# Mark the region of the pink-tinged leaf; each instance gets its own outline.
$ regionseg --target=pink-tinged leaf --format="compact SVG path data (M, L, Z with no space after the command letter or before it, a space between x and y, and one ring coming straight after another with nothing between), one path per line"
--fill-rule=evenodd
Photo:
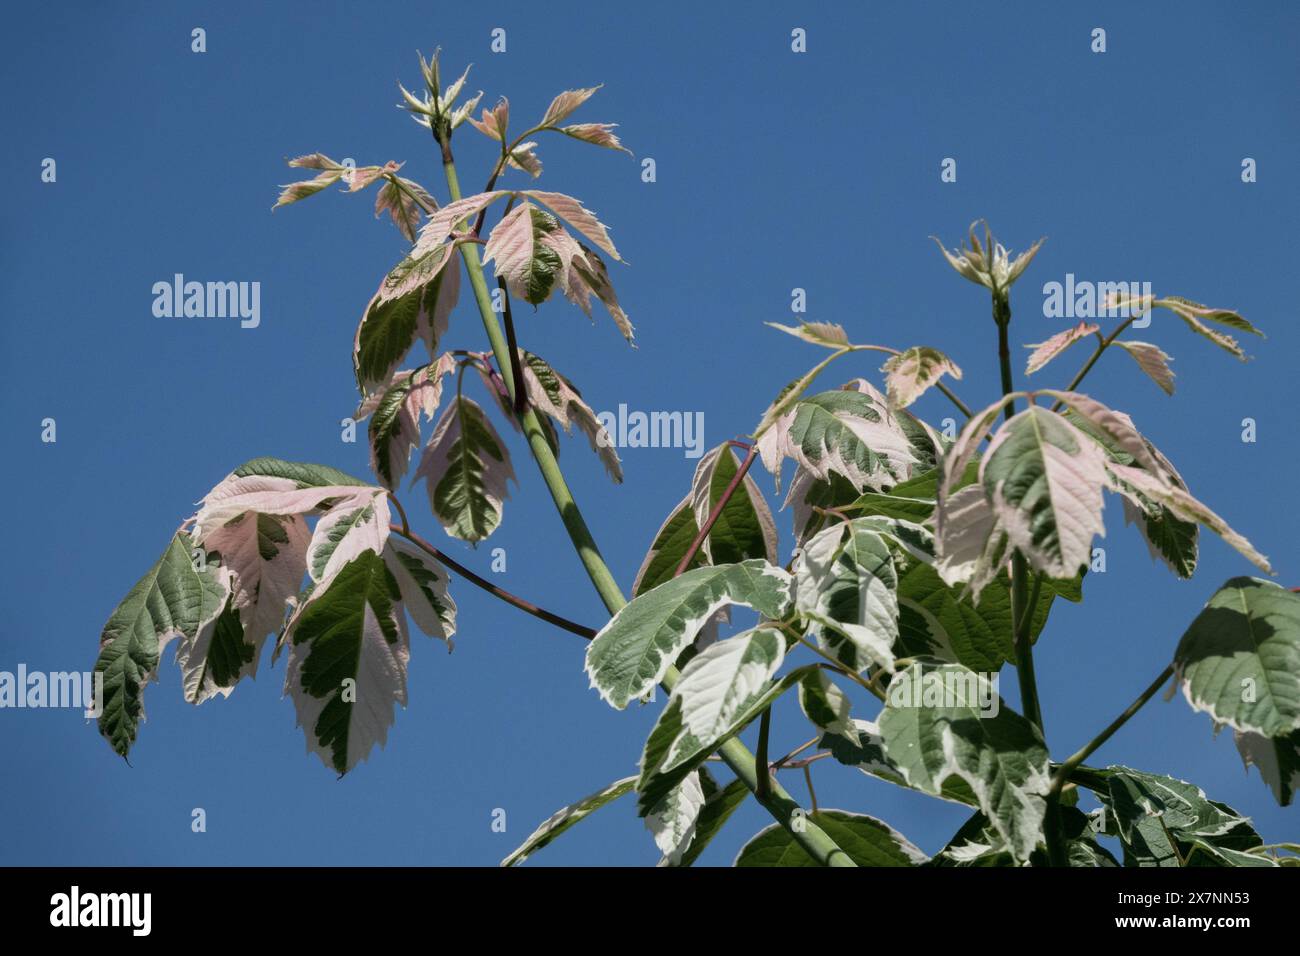
M1270 575L1274 573L1266 557L1259 553L1247 539L1233 530L1223 519L1183 488L1172 485L1142 468L1111 463L1108 468L1111 475L1152 501L1165 507L1176 517L1186 522L1203 525L1216 533L1254 565ZM1112 490L1124 493L1113 481L1108 484Z
M537 143L530 141L521 144L510 153L507 163L510 167L526 172L534 179L538 178L542 174L543 166L535 151Z
M1135 463L1167 483L1171 478L1171 469L1167 467L1167 462L1137 430L1130 417L1125 413L1116 411L1089 397L1079 393L1050 390L1042 390L1041 394L1057 399L1079 415L1090 428L1098 432L1104 446L1120 449L1133 458Z
M797 327L787 326L777 323L767 321L766 325L806 342L833 349L842 349L850 346L846 331L839 324L820 322L803 322Z
M496 105L490 110L486 108L482 111L482 120L476 120L471 117L467 117L469 122L484 135L500 142L505 142L509 116L509 103L505 97L501 97Z
M220 553L222 565L232 572L235 579L233 588L234 606L240 613L246 635L258 641L282 628L288 599L297 593L306 569L306 552L311 535L303 515L267 515L254 512L247 512L214 529L205 537L203 545L208 551Z
M1104 535L1102 489L1107 482L1106 457L1101 447L1062 416L1033 404L1004 423L993 438L980 464L980 482L992 508L995 521L1006 533L1011 545L1024 555L1032 569L1052 578L1070 578L1090 562L1092 541L1098 535Z
M390 512L387 494L376 488L363 488L344 498L331 502L327 511L317 522L307 551L307 571L315 585L314 596L324 592L341 569L366 550L381 555L389 535Z
M534 266L535 231L532 215L533 205L526 202L509 211L491 231L484 249L484 264L494 263L495 274L515 286L526 281Z
M974 602L984 587L997 576L1005 566L1010 556L1006 534L999 526L992 507L982 486L977 483L962 488L948 496L935 511L936 570L945 583L951 586L966 584Z
M1153 300L1152 305L1166 308L1178 315L1190 329L1241 360L1246 361L1247 357L1237 340L1232 336L1206 325L1202 319L1211 319L1211 315L1219 313L1224 310L1211 310L1176 297L1166 297ZM1240 321L1254 334L1262 334L1242 318ZM1241 324L1226 322L1232 328L1243 328ZM1235 313L1224 313L1239 318Z
M385 388L367 397L353 416L358 422L374 414L368 429L372 471L386 489L396 490L407 469L410 454L420 442L419 420L422 412L427 420L432 420L440 404L443 377L456 367L455 357L445 352L435 363L412 372L406 371L397 373Z
M344 181L349 184L348 192L357 192L367 187L382 177L396 173L405 164L390 161L383 166L373 166L359 167L344 174Z
M367 487L355 485L327 485L303 487L290 478L266 475L237 476L232 473L204 497L195 519L194 537L197 543L203 543L208 535L233 518L250 511L268 515L305 515L311 513L331 499L352 497ZM370 488L371 493L379 492L379 488Z
M458 224L474 216L497 200L512 193L505 190L496 190L491 192L476 194L446 205L430 216L428 221L420 231L419 237L408 257L416 258L443 244Z
M443 243L418 256L413 254L403 259L382 280L376 294L378 305L401 297L412 291L433 281L451 264L457 261L455 243ZM459 271L453 266L452 271Z
M594 123L568 125L559 131L573 138L605 148L621 151L632 156L632 152L623 145L614 131L618 124Z
M321 191L341 179L343 172L342 168L334 170L325 170L312 179L282 186L282 191L272 209L302 200Z
M416 230L425 211L429 209L436 210L438 205L435 199L418 183L399 177L394 177L398 182L386 181L378 192L375 207L375 215L377 219L387 211L393 222L408 241L415 242Z
M913 403L945 374L960 381L962 374L960 368L944 354L935 349L926 347L912 347L888 359L882 367L887 376L886 381L889 405L894 408L905 408Z
M314 153L297 157L287 162L290 167L301 168L309 168L323 170L341 170L345 167L321 153Z
M1035 373L1079 340L1099 332L1099 325L1081 321L1077 325L1056 334L1044 342L1026 346L1035 349L1028 360L1026 375Z
M974 415L968 420L952 445L943 457L942 478L938 486L938 499L941 504L946 494L952 491L965 473L967 467L977 451L980 443L989 433L1008 400L1005 396Z
M358 326L354 339L353 364L359 386L367 393L390 381L417 339L423 342L430 356L437 353L438 343L446 333L450 314L458 299L460 284L460 270L458 265L443 266L443 262L454 263L456 258L453 248L449 243L415 260L405 260L385 281L396 278L398 287L412 286L398 297L384 300L382 294L384 287L372 298ZM403 277L398 274L409 263L410 267Z
M1173 358L1154 345L1137 341L1116 340L1113 344L1120 347L1132 356L1142 370L1168 395L1174 395L1174 374L1169 365Z
M554 126L562 122L575 111L601 87L599 85L595 87L565 91L554 98L538 126L542 127L549 127Z
M520 349L520 364L526 395L531 406L555 421L569 434L575 425L587 438L592 449L598 456L612 480L621 484L623 477L620 459L610 435L574 386L540 357Z
M408 541L394 535L390 536L383 555L385 563L397 584L403 606L424 634L445 641L451 651L456 625L457 606L448 593L448 575L444 568L428 554Z
M521 193L542 203L568 222L584 236L610 255L616 260L622 260L612 242L605 227L591 211L582 206L580 201L564 194L542 191L532 190Z
M1263 333L1241 315L1232 310L1222 309L1207 306L1179 296L1166 296L1154 301L1154 304L1222 325L1263 338Z
M634 327L621 307L604 263L594 251L580 244L582 255L569 260L570 269L565 275L565 294L590 316L589 299L586 290L594 293L604 306L620 331L629 343L634 339Z
M509 481L515 478L505 445L480 407L470 399L459 397L445 411L424 451L414 477L426 480L432 512L449 535L472 543L487 538L500 522Z

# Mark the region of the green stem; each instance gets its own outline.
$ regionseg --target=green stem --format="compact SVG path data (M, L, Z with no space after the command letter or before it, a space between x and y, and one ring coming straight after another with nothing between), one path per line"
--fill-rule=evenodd
M534 409L528 406L519 417L531 451L571 540L597 593L612 616L622 609L627 601L600 553L580 510L569 489ZM755 758L738 738L733 737L719 748L719 754L769 812L816 861L827 866L856 866L851 858L816 824L804 818L801 808L779 784L773 781L767 794L758 796L759 778ZM489 342L513 404L518 384L514 379L507 342L493 309L477 246L466 242L460 249ZM449 140L440 141L445 176L452 201L460 200L461 192ZM681 675L675 667L670 667L661 682L670 693Z
M755 759L758 775L758 788L755 792L755 796L761 800L770 794L772 778L769 768L769 741L771 717L771 706L761 712L757 748Z
M1066 387L1064 391L1072 392L1076 389L1106 350L1118 337L1138 316L1132 316L1120 324L1105 339L1100 339L1098 346L1080 370ZM1052 411L1059 411L1065 403L1059 400L1052 407Z
M1031 721L1045 740L1032 648L1029 567L1024 555L1017 548L1012 555L1011 593L1013 634L1017 674L1025 717ZM993 295L993 317L998 328L999 360L1002 392L1005 397L1015 391L1008 336L1011 317L1009 298L1004 291ZM1050 865L1055 866L1069 865L1056 801L1048 799L1044 822L1044 834ZM1004 409L1004 419L1009 420L1017 413L1013 399L1007 402Z

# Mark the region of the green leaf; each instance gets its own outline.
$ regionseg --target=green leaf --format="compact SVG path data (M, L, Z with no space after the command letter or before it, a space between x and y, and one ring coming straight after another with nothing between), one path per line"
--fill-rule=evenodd
M1285 736L1269 738L1259 734L1238 732L1234 734L1236 745L1247 768L1255 765L1280 806L1289 806L1300 787L1300 730Z
M675 507L657 532L638 572L633 585L633 597L637 597L672 579L675 571L698 532L689 495ZM705 558L701 551L697 550L688 567L688 571L705 565Z
M588 815L631 791L635 782L636 777L628 777L617 781L602 789L582 799L559 810L545 821L509 855L501 861L502 868L520 864L534 853L548 845L555 839Z
M936 666L915 663L895 676L889 688L879 722L885 753L911 787L938 796L949 779L956 776L969 786L992 826L1018 860L1027 859L1037 843L1045 810L1044 796L1049 785L1048 752L1037 729L1028 720L1006 707L986 677L953 663Z
M641 773L637 783L639 810L644 816L716 749L742 729L793 682L789 678L774 684L771 679L785 659L785 638L773 628L757 628L708 646L686 664L665 708L648 737L641 760Z
M442 246L415 259L404 260L385 281L409 290L390 298L385 296L384 287L372 298L358 326L354 342L353 364L358 384L363 394L389 381L417 339L423 341L431 359L435 356L438 342L446 331L449 316L459 292L459 272L455 267L441 268L444 259L449 260L454 254L451 246ZM423 271L422 263L432 260L430 271ZM402 271L409 261L410 267Z
M1176 676L1191 707L1209 714L1217 724L1226 724L1238 731L1278 738L1300 729L1300 595L1265 580L1247 577L1230 579L1216 592L1182 638L1175 653Z
M831 735L849 735L854 733L854 725L850 717L850 701L840 688L832 681L823 669L818 668L808 672L799 685L799 704L804 714L816 728Z
M728 501L701 547L710 564L737 563L750 558L763 558L772 563L777 562L777 531L771 511L753 479L747 474ZM690 497L697 528L703 526L739 469L739 462L729 443L723 443L704 455L697 466L693 479Z
M232 472L233 478L258 477L282 478L296 482L299 488L355 485L359 487L369 487L370 483L328 466L310 463L292 462L270 457L259 457L246 462Z
M759 559L741 563L700 568L686 573L636 597L607 623L588 646L585 669L602 698L619 710L649 692L713 614L727 604L750 606L769 619L783 618L792 601L792 580L789 574Z
M886 824L870 816L825 808L808 814L808 819L822 829L859 866L884 867L909 867L923 865L928 859L922 851ZM812 867L821 866L794 839L793 835L782 826L775 824L761 831L742 848L735 862L737 867Z
M155 675L162 650L173 637L192 642L202 630L212 627L227 602L230 589L228 577L215 567L196 568L190 535L178 531L154 566L139 580L112 613L101 634L99 655L93 670L103 677L103 708L98 721L99 730L117 753L125 758L135 740L143 710L142 695L145 682Z
M860 491L866 487L878 488L894 484L907 476L907 471L914 458L907 438L888 414L867 394L850 390L835 390L804 398L795 405L785 442L789 454L819 479L826 479L832 470L847 479Z
M869 775L901 787L910 788L901 770L886 754L878 725L864 720L852 720L849 733L826 733L818 744L819 748L828 750L837 761ZM938 796L942 799L977 807L978 801L970 787L958 777L950 777L944 783Z

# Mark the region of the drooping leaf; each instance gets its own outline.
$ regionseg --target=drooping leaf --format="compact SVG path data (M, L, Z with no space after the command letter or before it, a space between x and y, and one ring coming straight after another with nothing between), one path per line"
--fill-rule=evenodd
M606 148L624 152L632 155L631 151L624 146L613 131L618 124L604 123L584 123L564 126L559 131L572 138Z
M383 552L384 562L397 585L402 605L424 634L445 641L450 649L456 628L457 607L448 592L448 576L442 566L431 556L405 539L390 535Z
M441 403L442 379L457 366L454 357L445 352L436 362L411 372L399 372L383 391L375 393L373 402L364 402L355 417L358 421L370 416L368 428L371 468L383 487L395 492L407 470L411 453L420 443L420 415L431 421Z
M1168 365L1173 359L1157 346L1144 342L1119 339L1113 343L1132 356L1142 370L1168 395L1172 395L1175 389L1174 382L1175 375Z
M955 776L968 785L991 824L1018 859L1026 860L1036 846L1045 811L1044 797L1050 784L1047 750L1035 725L1005 706L985 676L953 664L930 666L916 663L894 675L879 722L885 753L911 787L939 796L946 781Z
M98 658L94 668L96 675L102 675L104 697L98 723L99 730L117 753L125 758L136 738L138 725L144 716L142 696L144 683L155 676L162 651L173 638L192 639L203 629L211 627L229 599L229 573L216 566L196 567L193 543L189 535L178 531L154 566L139 580L113 612L101 633Z
M564 266L559 252L551 245L540 241L543 236L554 234L560 227L556 218L530 203L522 203L507 214L492 231L486 244L484 263L493 262L496 276L505 279L511 292L535 306L545 301L554 289Z
M654 538L634 581L632 593L635 598L670 580L698 532L689 495L675 506L656 533ZM704 554L698 550L686 570L691 570L705 564Z
M432 512L450 536L475 543L489 536L500 522L509 481L516 479L505 445L478 404L459 395L441 417L417 467L415 478L426 480Z
M909 867L923 865L929 858L906 838L883 822L867 815L832 809L820 809L809 814L807 819L822 829L858 866L881 867ZM815 867L821 865L798 844L790 832L778 824L774 824L761 831L742 848L735 862L736 867Z
M559 217L567 221L585 237L616 260L621 258L605 227L590 210L586 209L579 200L561 193L536 190L528 190L520 194L536 200L553 210Z
M905 408L913 403L946 373L959 381L962 377L962 371L952 360L936 349L918 346L910 348L888 359L880 369L887 374L886 382L889 402L894 409Z
M1283 736L1269 737L1254 733L1237 731L1234 735L1236 745L1246 767L1255 766L1280 806L1289 806L1300 787L1300 731Z
M1284 737L1300 729L1300 595L1268 581L1247 577L1230 579L1215 593L1181 639L1174 656L1176 678L1191 707L1209 714L1217 724L1225 724L1237 731L1262 735L1267 738Z
M539 178L543 170L543 165L540 159L536 154L536 148L538 144L534 141L529 141L520 144L509 153L507 159L507 166L525 172L533 178Z
M438 343L446 332L450 313L459 295L459 271L456 267L439 268L431 277L396 298L383 301L378 293L370 302L357 329L354 341L353 363L358 384L364 394L389 382L417 339L424 343L431 359L437 352ZM428 254L432 258L455 258L448 245Z
M636 597L606 624L588 646L585 666L592 685L609 704L619 709L650 691L709 619L720 609L732 603L752 607L765 617L779 620L786 613L792 601L793 580L788 573L761 560L751 560L738 564L703 567L688 572Z
M1025 346L1035 350L1029 357L1026 369L1026 375L1032 375L1079 340L1099 332L1099 326L1093 323L1081 321L1077 325L1056 334L1044 342Z
M398 584L378 553L363 550L340 570L328 589L317 588L294 616L288 628L289 655L286 672L285 694L292 697L298 721L306 734L308 750L318 755L326 765L343 775L368 757L375 744L383 745L394 719L393 703L407 704L406 675L409 647Z
M326 589L342 568L364 552L382 554L389 535L390 512L387 495L378 489L363 489L350 496L333 501L316 523L307 552L307 571L317 586L317 596Z
M438 204L431 194L416 182L395 175L392 180L386 181L377 193L374 216L378 218L387 212L395 225L408 241L414 242L421 217L426 209L437 209Z
M693 865L711 841L721 830L730 817L746 799L750 792L744 781L737 779L724 788L718 788L704 767L698 771L705 796L705 801L699 812L692 841L680 860L675 864L665 864L685 867Z
M520 350L521 367L526 392L530 405L556 421L569 433L575 425L587 438L592 449L599 457L612 480L621 484L623 475L615 444L608 431L597 418L595 413L568 379L553 369L545 360L530 352Z
M514 866L523 862L534 853L548 845L559 836L591 813L610 803L632 790L637 777L628 777L617 781L602 789L582 799L559 810L546 820L509 855L500 862L502 867Z
M333 501L380 494L383 490L328 466L284 461L272 458L257 458L242 465L225 478L204 497L194 521L194 537L201 543L216 529L245 512L284 516L310 514L329 508Z

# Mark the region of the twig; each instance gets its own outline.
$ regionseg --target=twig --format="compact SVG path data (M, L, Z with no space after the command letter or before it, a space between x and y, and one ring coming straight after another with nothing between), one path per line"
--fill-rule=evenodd
M740 485L757 455L757 444L751 446L746 456L713 508L708 518L693 540L674 572L674 578L684 573L721 515L723 510L736 490Z

